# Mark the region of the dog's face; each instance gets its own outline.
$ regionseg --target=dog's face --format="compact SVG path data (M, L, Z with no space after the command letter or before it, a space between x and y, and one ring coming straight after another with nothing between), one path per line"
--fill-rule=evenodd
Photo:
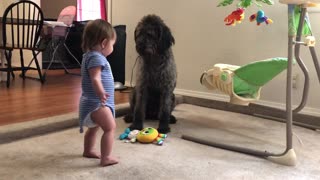
M144 17L141 20L138 24L135 30L134 34L136 46L137 51L140 56L163 55L175 42L175 41L168 26L165 25L163 21L159 16L155 15L148 15Z

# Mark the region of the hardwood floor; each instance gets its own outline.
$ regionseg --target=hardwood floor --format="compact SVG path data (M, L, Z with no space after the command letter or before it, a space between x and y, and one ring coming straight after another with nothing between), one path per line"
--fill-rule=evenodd
M41 85L40 81L29 79L24 80L19 75L20 72L16 72L16 76L14 80L12 80L9 88L6 87L6 82L0 82L0 125L15 123L53 116L74 112L78 111L79 98L81 94L81 77L76 75L65 74L63 70L49 70L47 74L47 79L45 83ZM115 96L115 103L118 104L128 102L129 96L129 91L116 91ZM79 73L79 69L73 69L72 72ZM36 73L32 71L32 76L36 77Z

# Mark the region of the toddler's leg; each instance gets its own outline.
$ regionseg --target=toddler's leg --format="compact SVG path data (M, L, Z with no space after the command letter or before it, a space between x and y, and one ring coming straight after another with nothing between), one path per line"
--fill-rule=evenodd
M91 117L95 122L97 124L102 128L103 132L103 134L101 140L101 163L100 161L101 166L105 166L112 165L118 163L117 159L111 156L112 149L114 138L114 133L116 126L116 124L111 111L110 108L106 107L102 107L97 110L98 111L93 112Z
M97 127L89 128L86 132L85 136L84 137L84 149L83 156L89 158L100 158L100 154L95 151L94 146L95 148L96 139L96 135L99 128L98 125Z

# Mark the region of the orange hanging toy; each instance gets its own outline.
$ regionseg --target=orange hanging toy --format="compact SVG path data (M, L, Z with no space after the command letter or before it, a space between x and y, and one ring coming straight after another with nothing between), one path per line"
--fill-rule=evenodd
M242 8L238 8L238 9L234 11L225 18L224 21L227 24L224 24L229 26L230 25L235 26L237 22L238 23L242 23L241 22L244 18L244 9Z

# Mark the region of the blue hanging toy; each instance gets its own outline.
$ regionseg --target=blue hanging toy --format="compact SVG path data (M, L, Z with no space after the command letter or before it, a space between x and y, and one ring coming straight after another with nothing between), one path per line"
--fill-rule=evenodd
M250 21L251 22L255 20L256 20L258 27L261 23L265 22L267 25L274 22L269 18L265 16L264 11L260 10L255 14L251 15L249 19Z

